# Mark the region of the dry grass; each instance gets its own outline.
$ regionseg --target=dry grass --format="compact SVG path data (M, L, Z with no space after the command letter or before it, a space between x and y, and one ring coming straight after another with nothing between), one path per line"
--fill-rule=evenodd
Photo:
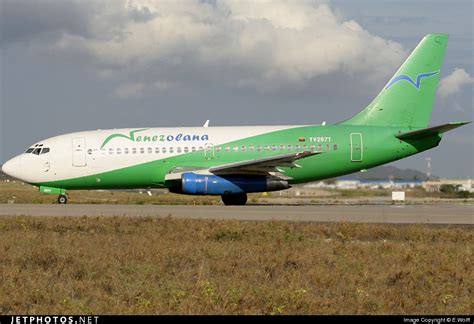
M57 218L1 217L0 225L0 314L21 313L162 314L470 314L473 308L473 287L472 246L474 235L472 227L447 227L341 224L308 224L277 222L204 221L167 218Z

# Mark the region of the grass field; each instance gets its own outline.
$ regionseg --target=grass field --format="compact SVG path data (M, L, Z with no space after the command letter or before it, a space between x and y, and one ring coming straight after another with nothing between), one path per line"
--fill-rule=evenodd
M1 217L0 223L0 314L43 314L47 313L74 314L78 313L103 314L471 314L473 309L474 277L472 264L474 235L473 227L450 227L347 224L327 224L185 220L169 218L59 218Z

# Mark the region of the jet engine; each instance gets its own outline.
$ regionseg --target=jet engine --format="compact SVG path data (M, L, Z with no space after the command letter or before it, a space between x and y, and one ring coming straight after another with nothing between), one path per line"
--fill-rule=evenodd
M288 182L279 178L270 176L250 175L210 175L190 173L184 173L182 176L182 193L197 195L229 195L254 192L262 192L283 190L290 187Z

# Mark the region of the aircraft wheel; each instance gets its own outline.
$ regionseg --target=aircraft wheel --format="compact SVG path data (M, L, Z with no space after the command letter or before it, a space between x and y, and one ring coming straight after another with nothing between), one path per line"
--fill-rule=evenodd
M58 203L61 204L67 204L68 199L66 195L59 195L58 199Z
M245 205L247 201L247 194L245 193L241 194L235 194L223 195L221 196L222 200L225 205Z

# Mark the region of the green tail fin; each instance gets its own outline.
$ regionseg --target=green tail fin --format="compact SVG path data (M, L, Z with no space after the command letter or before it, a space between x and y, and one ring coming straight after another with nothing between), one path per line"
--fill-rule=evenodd
M440 77L440 70L444 60L445 51L448 39L448 35L442 34L427 34L398 70L392 78L373 101L362 111L350 119L343 122L340 124L357 125L390 126L415 127L427 127L430 120L433 105Z

